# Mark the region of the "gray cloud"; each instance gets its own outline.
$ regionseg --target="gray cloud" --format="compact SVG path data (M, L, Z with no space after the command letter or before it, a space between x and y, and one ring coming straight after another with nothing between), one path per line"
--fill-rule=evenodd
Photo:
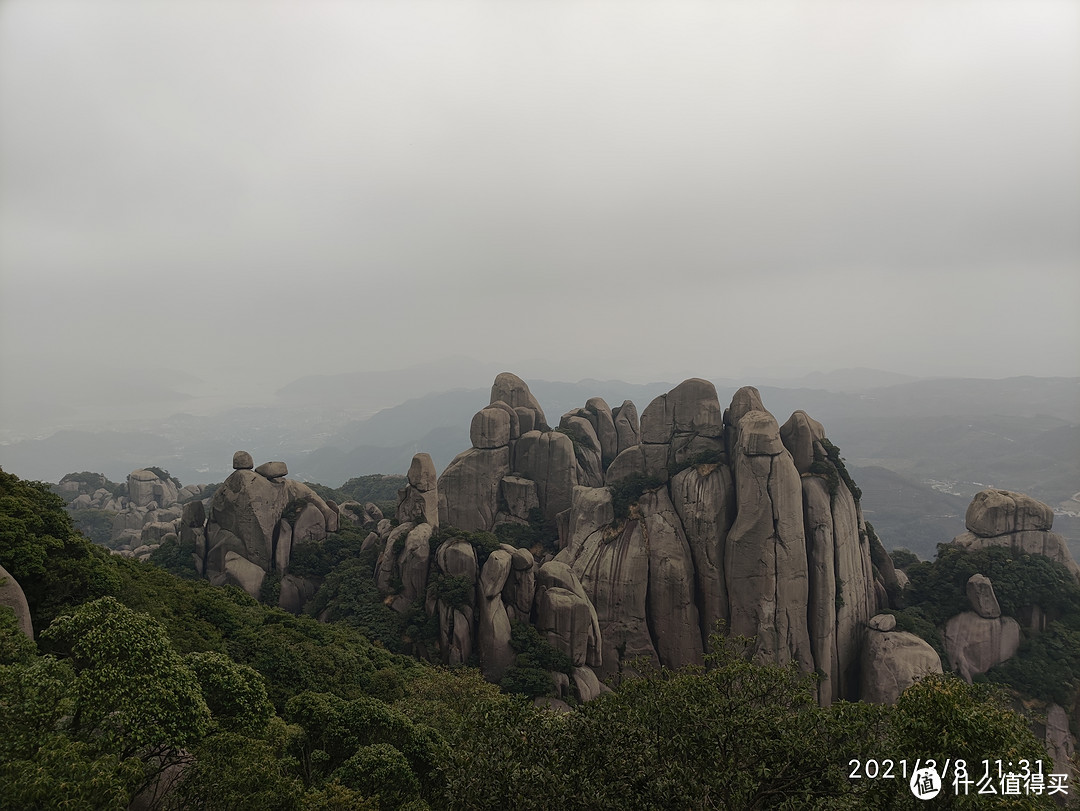
M713 4L365 3L9 2L0 9L0 368L9 400L93 357L105 376L160 367L271 390L299 374L409 363L454 352L487 359L565 358L566 376L661 378L680 370L733 375L744 367L834 368L862 364L918 374L1080 374L1080 344L1080 41L1077 6L1058 2Z

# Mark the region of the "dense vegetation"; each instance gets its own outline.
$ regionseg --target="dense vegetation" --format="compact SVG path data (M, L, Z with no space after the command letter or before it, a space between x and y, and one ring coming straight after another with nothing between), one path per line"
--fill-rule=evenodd
M980 550L965 550L950 544L939 544L936 561L911 563L911 557L902 550L893 557L905 564L910 584L904 595L906 606L896 613L898 628L915 633L930 643L947 663L940 631L948 619L970 609L966 595L966 582L973 574L981 573L990 579L1003 615L1016 618L1025 627L1036 606L1048 620L1045 630L1034 634L1028 628L1017 655L987 672L985 678L1012 688L1027 696L1067 706L1072 704L1080 687L1080 586L1064 566L1039 555L1022 554L1005 547L991 547Z
M332 488L312 482L307 483L320 497L340 503L354 501L364 504L370 502L375 503L388 517L392 516L397 503L397 492L408 484L407 477L402 475L393 475L373 474L351 478L338 488Z
M323 623L265 606L238 589L179 579L155 565L107 555L75 532L60 500L45 487L0 472L0 561L23 586L33 614L37 643L19 634L9 608L0 614L0 808L125 808L138 791L153 807L218 809L560 808L581 809L708 808L918 808L903 780L849 780L851 758L983 758L988 751L1008 760L1045 758L1039 744L991 685L969 685L950 677L929 678L906 692L895 707L840 703L822 710L813 699L813 675L749 661L747 640L715 637L707 668L653 669L643 665L615 691L565 714L550 712L484 682L472 667L449 671L394 654L368 634L379 623L358 591L369 561L358 534L344 531L321 545L298 545L298 561L325 578L322 610L344 621ZM528 693L541 672L568 669L526 624L514 627L515 681ZM434 584L446 600L460 599L459 583ZM1054 807L1046 796L1025 798L1024 808ZM493 536L462 535L489 553ZM971 797L956 800L954 807L978 807Z

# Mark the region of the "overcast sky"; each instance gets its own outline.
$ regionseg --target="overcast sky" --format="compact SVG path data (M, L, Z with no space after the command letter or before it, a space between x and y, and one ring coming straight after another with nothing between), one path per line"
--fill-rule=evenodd
M1073 2L610 2L136 2L5 0L0 9L0 418L10 420L35 392L53 396L57 379L87 385L139 376L183 389L201 379L238 401L306 374L396 368L456 354L504 364L525 376L646 380L867 366L918 375L1080 375L1080 4Z

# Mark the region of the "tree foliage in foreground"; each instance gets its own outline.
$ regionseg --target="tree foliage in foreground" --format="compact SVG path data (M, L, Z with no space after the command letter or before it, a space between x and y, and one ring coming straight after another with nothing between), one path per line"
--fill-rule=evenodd
M451 742L444 793L432 805L454 809L511 808L631 809L878 808L923 808L902 780L851 780L849 759L883 758L968 757L972 763L990 747L1008 757L1046 758L1041 747L1021 718L1008 710L1001 695L949 676L928 679L909 689L896 707L842 702L820 709L813 699L813 679L791 667L755 664L747 657L747 640L714 637L707 668L654 669L568 714L554 714L505 695L485 695L461 676L461 687L473 691L472 724L455 712L433 719L433 702L421 703L419 711ZM1027 808L1055 807L1047 798L1025 798ZM975 799L958 798L953 807L980 807ZM447 702L460 702L461 688Z

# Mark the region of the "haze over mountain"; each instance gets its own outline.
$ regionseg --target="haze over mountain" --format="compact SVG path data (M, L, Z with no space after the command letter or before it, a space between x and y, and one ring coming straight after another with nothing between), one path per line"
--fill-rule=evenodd
M919 377L1076 376L1080 371L1080 153L1080 52L1075 5L1062 3L780 3L754 9L736 3L628 4L613 25L611 5L365 3L275 4L273 14L243 0L207 4L8 1L0 16L0 426L6 438L25 437L61 423L259 406L289 381L308 379L281 398L303 403L312 380L359 371L380 389L379 376L461 354L479 360L478 374L459 379L431 367L399 401L353 403L371 412L431 391L484 385L493 370L511 369L530 380L619 379L634 383L702 376L751 383L861 366Z
M1080 378L944 379L912 380L882 371L862 369L815 373L790 381L775 378L760 390L780 416L802 408L825 422L858 478L867 477L866 509L888 546L908 546L924 556L932 555L935 544L959 532L968 499L986 486L1026 491L1056 507L1061 533L1076 544L1080 536L1068 513L1080 513L1080 502L1071 498L1080 488ZM440 472L469 444L469 420L491 395L488 384L413 395L425 386L472 380L484 373L485 365L468 359L450 358L409 369L300 378L284 386L263 405L132 421L85 422L79 427L0 445L0 465L25 477L56 481L69 472L93 469L121 482L131 470L153 464L167 469L186 484L217 482L228 476L228 448L249 448L259 459L288 459L292 477L337 486L356 475L404 473L414 453L427 452ZM643 408L673 383L633 384L618 380L565 382L533 380L529 384L543 406L552 416L568 412L592 395L619 403L628 398ZM742 382L718 379L720 397L729 399ZM371 414L373 406L386 402L397 403ZM903 381L887 386L873 385L890 379Z

